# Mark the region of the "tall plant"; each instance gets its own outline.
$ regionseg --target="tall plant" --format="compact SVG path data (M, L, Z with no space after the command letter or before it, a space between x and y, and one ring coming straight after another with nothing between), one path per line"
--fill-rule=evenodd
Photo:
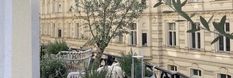
M211 17L207 20L202 17L204 16L200 16L200 20L202 25L203 25L203 27L197 28L196 25L192 19L193 16L195 16L195 14L189 14L185 12L182 8L184 7L188 0L184 0L183 2L180 0L158 0L158 3L155 4L154 7L157 7L161 5L162 4L164 4L168 6L181 16L187 20L192 25L192 29L188 30L187 32L191 33L202 30L205 30L218 35L211 43L212 44L219 40L224 36L230 39L233 39L233 33L226 33L228 32L224 31L224 27L226 20L226 15L223 16L219 22L213 22L212 25L214 26L214 30L210 30L211 22L214 16Z
M132 65L132 58L133 60L132 56L134 55L130 54L126 55L123 54L121 58L119 58L119 60L120 66L125 73L126 76L129 77L131 76L131 72L133 71L131 71ZM134 72L135 74L135 78L141 78L141 72L135 72L138 71L140 71L142 66L141 65L141 61L138 59L134 58L135 69L133 70L137 70ZM144 67L145 71L144 69L145 73L145 76L148 77L149 77L153 75L153 72L148 70L145 68Z
M67 51L69 48L67 44L65 43L67 42L62 41L58 41L56 40L55 42L51 43L50 42L47 46L47 52L51 54L56 54L61 51Z
M86 22L86 24L88 27L92 36L92 40L97 47L97 53L96 58L94 62L94 67L98 67L99 63L100 65L100 60L103 53L105 49L108 45L109 43L112 39L113 38L118 35L126 32L127 26L129 26L133 23L135 19L139 17L145 7L145 5L137 0L75 0L80 2L77 2L77 6L78 8L82 8L83 12L85 13L83 18ZM83 15L81 14L80 14L81 16Z

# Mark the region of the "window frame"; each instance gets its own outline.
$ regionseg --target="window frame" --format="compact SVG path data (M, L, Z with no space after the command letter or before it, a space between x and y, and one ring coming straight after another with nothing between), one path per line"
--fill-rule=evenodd
M201 77L202 75L202 70L193 68L192 68L190 70L190 76L192 77L193 76L197 76ZM197 71L197 75L193 75L196 73L193 71Z
M173 47L177 46L177 32L176 23L174 22L169 22L168 25L167 33L168 31L167 35L168 33L168 39L167 40L168 42L167 43L169 47ZM172 26L171 27L171 25L172 25Z
M191 38L189 39L190 40L190 43L189 46L191 49L201 49L202 46L201 46L201 41L203 40L201 39L201 30L198 31L196 31L192 33L189 33L190 35L189 37ZM201 26L201 23L200 22L195 22L196 26L195 27L196 29L200 29ZM190 27L188 28L191 29L193 26L191 24L189 24ZM193 36L194 36L194 39L193 39ZM193 40L195 40L194 42ZM193 43L195 43L193 44ZM193 35L194 34L194 35Z
M231 43L230 45L231 41L229 38L228 38L224 36L220 37L223 38L223 41L218 40L217 45L217 51L222 52L230 52L231 50ZM230 33L230 22L226 22L224 25L224 31L226 31L226 33ZM228 51L226 46L228 45L227 43L228 43L227 41L229 40L229 50ZM223 47L223 51L220 46L221 42L220 44L221 41L223 45L222 49ZM229 29L228 30L226 29L227 27L226 28L227 25L228 23L228 27Z
M128 24L130 25L129 28L130 29L129 32L129 45L132 46L136 46L137 44L137 23L130 23L132 24Z
M175 65L168 65L168 70L177 71L178 69L179 68Z
M227 74L219 73L217 74L217 78L221 78L222 75L225 75L225 78L231 78L231 75Z

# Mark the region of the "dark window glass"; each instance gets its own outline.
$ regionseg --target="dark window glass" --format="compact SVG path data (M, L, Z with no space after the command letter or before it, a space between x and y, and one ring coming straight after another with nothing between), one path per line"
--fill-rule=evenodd
M226 74L220 74L220 76L218 77L223 78L231 78L231 76Z
M60 38L62 36L62 32L60 28L58 31L58 37Z
M192 33L192 42L191 40L192 44L192 48L195 48L196 46L195 42L196 44L196 40L195 35L196 37L195 33Z
M174 43L172 44L176 45L176 32L173 33L174 37Z
M192 69L192 75L202 76L201 75L201 70L196 69Z
M224 51L224 46L223 41L224 43L223 37L220 37L219 42L219 50Z
M172 32L169 32L169 45L172 45Z
M201 46L200 42L201 44L200 33L200 32L197 33L198 39L198 41L197 46L198 44L197 48L200 48Z
M198 75L198 70L194 69L193 71L193 75Z
M229 32L230 30L230 24L228 23L226 23L225 27L226 25L226 32Z
M147 33L142 33L142 44L143 46L147 46Z
M199 76L203 75L201 74L201 70L198 70L199 74Z
M230 51L230 39L228 38L226 38L226 51Z
M131 44L132 46L134 41L133 37L134 39L133 35L133 31L131 31L130 35L131 33Z

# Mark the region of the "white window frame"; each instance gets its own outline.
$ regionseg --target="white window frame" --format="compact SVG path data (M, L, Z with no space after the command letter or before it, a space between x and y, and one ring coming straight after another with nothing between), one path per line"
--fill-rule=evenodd
M179 68L175 65L168 65L168 70L177 71L178 69ZM173 67L174 70L172 70Z
M137 23L133 23L132 22L133 26L136 26L132 28L134 28L136 29L132 29L130 25L130 27L129 30L130 28L129 41L129 45L134 46L138 45L137 44ZM132 33L132 34L131 35L131 33ZM133 41L132 42L132 40L133 40Z
M194 31L195 39L195 45L193 48L193 36L192 38L193 34L194 33L190 33L190 48L195 49L201 49L201 35L201 31L196 31L195 33ZM201 25L200 22L195 22L197 30L198 29L202 26ZM190 28L191 30L192 26L190 23ZM200 35L199 34L200 37L198 37L198 35L199 33ZM197 41L200 40L200 43ZM199 40L199 38L200 38L200 39ZM200 45L200 46L199 47L199 45Z
M227 46L226 48L227 44L225 43L227 43L226 39L227 41L227 37L223 36L223 46L224 44L223 50L220 50L220 44L219 43L220 39L217 44L218 46L217 47L218 51L223 52L228 52L231 51L231 47L230 48L230 50L228 51L227 50ZM231 28L230 27L230 23L228 22L226 22L224 26L224 30L228 33L229 33ZM226 27L226 23L229 23L229 31L227 31ZM230 46L232 45L230 43ZM229 41L231 42L231 40Z
M192 77L196 76L195 77L197 76L200 77L204 74L202 74L202 70L193 68L191 68L190 71L190 76ZM199 74L195 75L194 74L194 70L197 70L197 72Z
M177 44L177 38L176 40L177 36L176 28L177 30L176 25L176 23L174 22L169 22L168 25L168 34L167 32L168 36L168 40L167 38L168 44L167 42L168 46L173 47L175 47ZM172 33L171 36L172 34L171 38L172 38L170 42L170 33ZM173 24L171 28L170 25L172 24ZM175 32L175 36L174 34ZM172 41L172 42L171 43L171 41Z
M231 75L228 74L219 73L217 74L217 78L221 78L221 75L225 75L226 77L225 78L231 78ZM230 77L229 76L230 76Z

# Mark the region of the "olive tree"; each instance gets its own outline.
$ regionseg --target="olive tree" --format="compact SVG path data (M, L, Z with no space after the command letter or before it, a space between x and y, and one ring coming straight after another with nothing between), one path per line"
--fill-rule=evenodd
M190 22L191 26L192 26L190 30L186 31L190 33L191 33L202 30L205 30L218 35L211 43L212 44L216 42L222 38L224 36L230 39L233 39L233 37L232 33L228 33L225 31L224 30L224 25L226 21L226 15L221 18L220 22L212 22L212 26L214 26L214 30L211 30L210 28L212 19L214 16L211 17L207 20L201 16L200 17L201 25L202 23L203 27L197 28L196 25L192 19L193 16L195 16L195 12L194 14L189 14L182 10L183 6L184 7L188 0L184 0L183 2L180 0L158 0L158 3L155 4L154 7L157 7L161 5L162 4L164 4L168 6L181 16L184 18L189 22Z
M126 33L127 31L128 26L129 26L133 23L135 19L139 17L145 7L144 3L139 0L79 0L79 2L75 2L78 4L76 5L78 8L82 8L82 12L80 13L84 13L83 19L85 20L86 24L86 25L89 29L90 32L92 36L92 43L93 41L97 49L96 58L94 62L95 67L97 67L100 63L101 55L102 57L103 53L110 42L114 37L120 35L118 34Z

